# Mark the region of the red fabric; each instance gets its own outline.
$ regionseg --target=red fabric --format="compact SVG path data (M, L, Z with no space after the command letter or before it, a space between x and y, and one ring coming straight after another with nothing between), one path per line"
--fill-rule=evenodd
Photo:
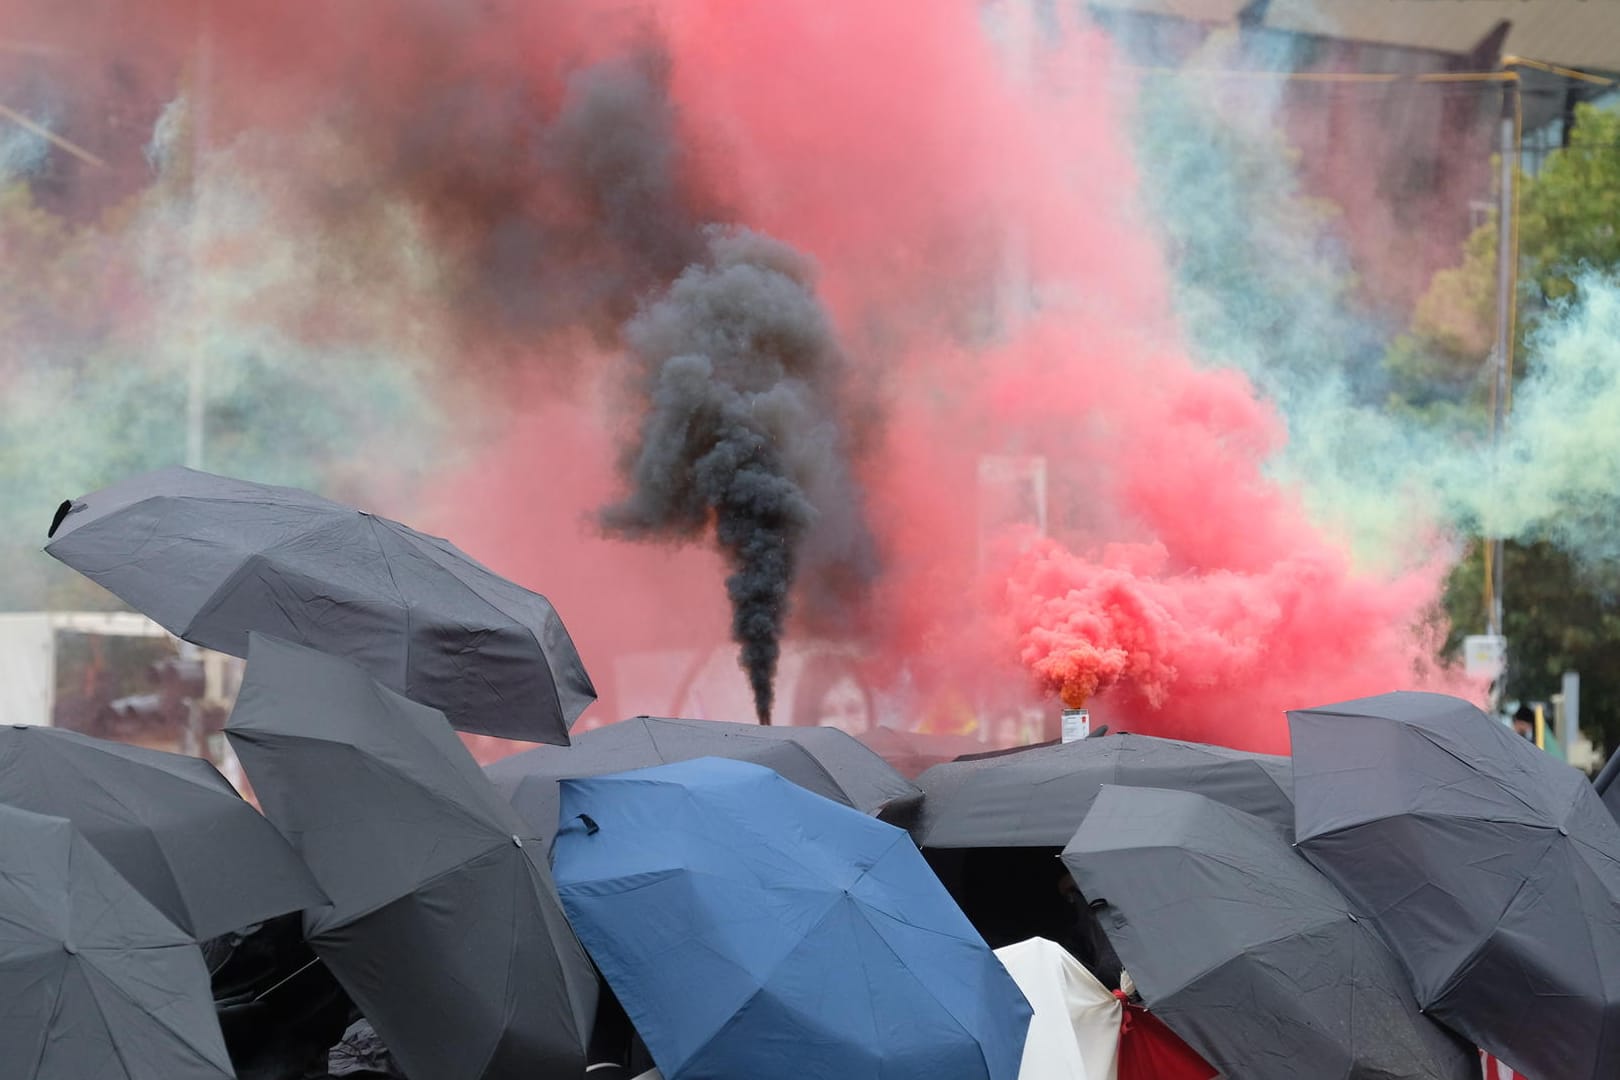
M1480 1051L1484 1080L1529 1080L1523 1074L1514 1070L1509 1066L1484 1051Z
M1121 1035L1118 1059L1118 1080L1211 1080L1218 1072L1208 1064L1164 1023L1141 1006L1129 1002L1122 992L1115 990L1115 995L1121 1002Z

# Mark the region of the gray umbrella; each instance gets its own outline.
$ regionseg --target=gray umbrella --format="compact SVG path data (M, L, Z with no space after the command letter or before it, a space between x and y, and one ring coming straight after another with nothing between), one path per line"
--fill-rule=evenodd
M287 834L331 899L333 907L306 914L305 935L410 1076L437 1080L499 1080L581 1074L598 989L594 971L566 921L540 844L487 780L440 713L384 688L346 660L254 633L245 680L227 729L269 817Z
M146 902L65 819L0 805L0 1075L9 1080L213 1080L234 1075L213 1010L208 974L195 941Z
M184 469L170 469L136 476L62 506L45 549L187 641L244 657L249 631L260 631L348 657L389 687L440 710L461 730L540 742L568 743L567 729L596 695L566 629L548 600L493 573L441 539L296 489L257 484Z
M1248 1080L1459 1080L1478 1077L1479 1062L1474 1050L1420 1014L1397 961L1367 921L1360 920L1334 886L1291 849L1286 832L1232 808L1188 792L1105 786L1061 858L1092 904L1146 1005L1223 1074Z
M1103 784L1154 787L1197 792L1283 826L1292 827L1291 779L1288 759L1134 734L1117 734L940 764L924 772L916 782L925 794L920 815L910 828L920 847L937 848L1061 847L1071 838Z
M557 830L559 780L589 777L703 757L722 757L759 763L813 792L871 814L890 806L915 805L921 793L872 751L841 730L819 727L769 727L714 721L640 716L576 735L570 747L539 747L488 765L485 772L539 836L549 839Z
M1593 788L1613 816L1620 822L1620 783L1616 783L1616 777L1620 775L1620 747L1612 752L1597 776L1593 779Z
M120 744L54 728L0 726L0 803L70 819L81 833L119 873L169 919L200 941L289 912L324 905L327 900L305 867L274 827L236 792L211 764L197 758Z
M1431 1014L1516 1068L1535 1077L1620 1077L1620 829L1582 774L1548 755L1461 699L1438 694L1398 693L1289 713L1298 792L1297 829L1300 849L1372 917L1407 969L1418 1000Z

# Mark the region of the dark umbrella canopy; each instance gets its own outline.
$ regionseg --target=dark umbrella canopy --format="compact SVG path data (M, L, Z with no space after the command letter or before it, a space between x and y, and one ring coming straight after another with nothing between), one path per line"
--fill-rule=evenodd
M211 764L196 758L120 744L54 728L0 726L0 803L67 818L116 870L165 916L200 941L292 911L324 905L327 900L301 861L271 824L239 795Z
M1070 840L1103 784L1151 787L1196 792L1284 827L1292 827L1290 768L1285 758L1133 734L1116 734L1062 744L1051 744L934 766L917 779L924 793L920 816L910 828L920 846L934 848L1059 847Z
M567 743L567 729L596 695L567 631L548 600L495 574L441 539L296 489L257 484L184 469L169 469L137 476L69 503L45 549L189 642L244 657L249 631L263 632L350 658L387 686L440 710L461 730L541 742Z
M1397 961L1368 922L1359 918L1330 882L1293 851L1284 831L1232 808L1188 792L1106 786L1063 854L1063 862L1088 897L1147 1006L1225 1075L1253 1080L1471 1080L1479 1074L1474 1050L1420 1014Z
M557 832L559 781L635 769L703 757L720 757L753 762L768 767L805 789L871 814L891 805L913 803L921 797L917 789L849 734L831 728L769 727L714 721L639 716L576 735L571 747L538 747L486 766L486 773L537 834L548 839Z
M1549 756L1461 699L1438 694L1398 693L1289 713L1298 793L1297 830L1300 849L1374 919L1406 967L1418 1000L1431 1014L1521 1071L1536 1077L1620 1076L1620 829L1582 774Z
M0 1075L10 1080L216 1080L234 1075L213 1011L208 973L194 941L143 899L65 819L0 805Z
M1612 752L1593 782L1594 789L1604 804L1615 818L1620 822L1620 783L1615 782L1620 773L1620 747Z
M288 835L334 905L306 916L306 937L410 1075L445 1080L499 1080L581 1074L598 984L589 962L566 921L539 843L490 784L440 713L388 690L346 661L255 633L244 682L227 730L270 818Z

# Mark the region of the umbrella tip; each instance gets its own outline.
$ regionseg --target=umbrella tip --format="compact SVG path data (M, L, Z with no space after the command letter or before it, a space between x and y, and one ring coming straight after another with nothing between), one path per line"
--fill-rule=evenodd
M599 826L588 814L578 814L578 819L582 821L586 827L587 835L595 835L599 830Z
M64 520L68 515L83 509L86 504L80 503L76 504L71 500L64 500L59 506L55 512L47 534L48 539L53 538Z

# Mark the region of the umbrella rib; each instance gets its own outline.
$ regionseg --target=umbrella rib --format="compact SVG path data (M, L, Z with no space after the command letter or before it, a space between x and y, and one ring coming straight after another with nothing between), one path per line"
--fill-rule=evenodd
M851 898L840 894L833 897L827 906L800 938L795 947L790 949L757 981L759 985L708 1037L688 1054L683 1065L690 1062L701 1054L730 1028L754 1000L766 991L766 987L781 967L797 953L799 947L823 926L842 902Z
M118 1040L107 1017L94 983L85 969L89 967L88 957L81 953L79 962L81 972L89 992L88 996L94 1005L102 1026L107 1031L108 1040L121 1067L126 1074L131 1073ZM119 990L119 994L127 1000L131 1000ZM139 1004L130 1001L139 1010Z
M508 841L512 833L498 822L492 821L480 812L481 808L423 785L382 758L353 743L341 738L309 733L292 733L250 728L238 728L233 730L227 725L227 732L251 744L257 743L266 748L267 753L275 754L274 741L309 743L350 751L366 761L376 764L389 775L402 781L440 806L449 808L458 820L467 821L478 827L492 830ZM429 747L435 754L440 751L429 743ZM271 819L279 830L280 824Z
M502 1019L502 1023L478 1068L472 1075L478 1077L484 1077L489 1065L500 1047L503 1034L508 1031L514 1018L510 1010L513 1002L511 991L512 974L514 962L514 949L507 949L506 965L502 988L502 999L506 1006ZM517 914L514 909L512 922L509 927L512 941L517 940ZM519 859L526 862L525 857L520 854ZM526 867L522 872L527 878Z
M43 1062L45 1053L50 1043L50 1032L54 1030L61 1015L62 1001L65 988L67 967L74 962L70 959L63 964L63 978L57 981L56 992L46 1029L45 1036L40 1043L33 1070L29 1075L37 1076L39 1069Z
M66 540L70 540L81 531L90 532L123 514L155 501L166 501L218 505L233 510L245 505L261 506L281 510L323 510L327 508L271 501L263 498L229 498L171 493L155 493L126 505L109 511L107 515L87 522L66 534L61 534L46 545L45 550L61 561L68 562L50 550ZM222 541L206 541L222 548L228 548L251 555L253 551L245 545ZM125 567L136 561L133 556L123 562L97 568L97 574Z
M1309 850L1313 842L1326 838L1340 836L1355 830L1397 819L1405 818L1423 821L1476 823L1513 826L1517 828L1555 832L1558 826L1550 823L1471 815L1463 813L1449 814L1420 811L1391 811L1355 820L1336 827L1299 838L1298 843L1301 848Z
M196 623L203 614L214 609L224 591L238 581L252 563L269 564L262 551L249 550L230 571L222 576L217 584L202 603L196 606L191 617L179 630L175 631L176 635L184 640L190 641Z
M430 550L427 558L493 611L508 618L526 633L534 645L546 678L559 705L562 699L562 692L551 666L551 656L531 626L526 621L511 614L503 605L504 600L495 593L499 590L486 590L480 581L463 572L466 567L474 568L498 583L512 586L528 598L538 599L551 609L552 617L560 624L561 618L549 598L497 573L450 544L458 559L451 559L447 553L430 543L425 545ZM424 547L424 535L408 528L405 538L418 547ZM581 671L594 691L588 672Z
M978 1052L985 1069L985 1076L991 1076L993 1072L985 1055L983 1046L979 1039L948 1006L935 995L927 985L913 975L914 980L927 992L929 997L974 1046ZM911 971L882 932L874 925L861 904L855 904L854 908L856 912L882 944L885 950L902 970ZM904 924L914 929L930 930L933 928L919 927L912 923L908 922ZM941 931L932 931L943 935Z
M407 891L387 898L362 911L357 912L327 926L322 932L344 927L374 914L384 908L400 902L417 893L462 870L472 862L485 857L511 843L510 837L492 838L490 846L475 853L463 860L428 877L412 883Z
M1244 942L1240 951L1217 962L1208 968L1182 980L1184 986L1205 979L1249 954L1272 945L1279 944L1314 930L1331 925L1340 918L1349 919L1351 913L1347 911L1334 913L1320 922L1294 928L1284 933L1255 942Z
M86 977L86 982L90 989L90 996L96 1005L97 1011L109 1033L110 1040L121 1064L131 1076L139 1075L129 1069L117 1039L103 1009L97 989L98 983L103 983L142 1015L148 1017L172 1036L175 1041L190 1051L200 1060L218 1068L218 1064L192 1042L188 1036L167 1022L160 1019L124 992L115 980L107 976L95 964L88 962L95 950L82 950L79 955L84 967L100 976L96 981ZM149 949L176 948L189 948L183 945L142 947Z
M73 769L74 773L92 784L128 814L130 821L140 823L151 837L155 847L164 855L162 866L177 899L187 918L188 922L195 921L195 913L192 912L184 891L174 873L172 865L168 861L168 852L164 850L158 832L145 823L141 817L111 788L90 772L73 766L71 759L65 762ZM130 762L138 767L149 768L137 762ZM151 770L162 775L171 775L158 770ZM92 842L91 847L97 847ZM140 894L139 889L134 890ZM153 902L148 898L148 902Z
M552 670L550 656L534 630L524 620L509 614L499 601L458 571L461 563L443 558L447 555L435 545L423 543L423 535L404 525L404 533L389 533L420 549L425 548L424 555L432 563L498 616L504 616L529 638L540 661L538 666L551 690L551 694L561 714L562 704L562 693L555 674ZM461 551L454 549L464 562L500 581L507 581ZM533 593L514 582L508 582L524 592ZM371 518L374 529L377 519ZM569 722L564 718L565 731Z
M403 667L404 685L409 686L413 645L413 634L412 627L413 609L394 575L392 564L378 532L377 518L365 513L365 518L368 524L379 554L380 560L399 601L404 614L404 623L405 655Z
M1491 942L1502 926L1502 922L1518 898L1530 885L1530 875L1526 873L1512 894L1494 918L1490 929L1482 935L1471 950L1456 966L1436 994L1435 1001L1443 999L1459 982L1478 960L1480 954ZM1535 865L1539 867L1548 860L1555 845L1550 841L1542 852ZM1422 1003L1426 1009L1431 1003Z
M1435 739L1429 729L1417 727L1418 734L1428 743L1457 761L1474 774L1487 780L1496 788L1513 799L1532 813L1541 816L1545 816L1542 810L1522 797L1514 787L1503 782L1495 776L1481 769Z

